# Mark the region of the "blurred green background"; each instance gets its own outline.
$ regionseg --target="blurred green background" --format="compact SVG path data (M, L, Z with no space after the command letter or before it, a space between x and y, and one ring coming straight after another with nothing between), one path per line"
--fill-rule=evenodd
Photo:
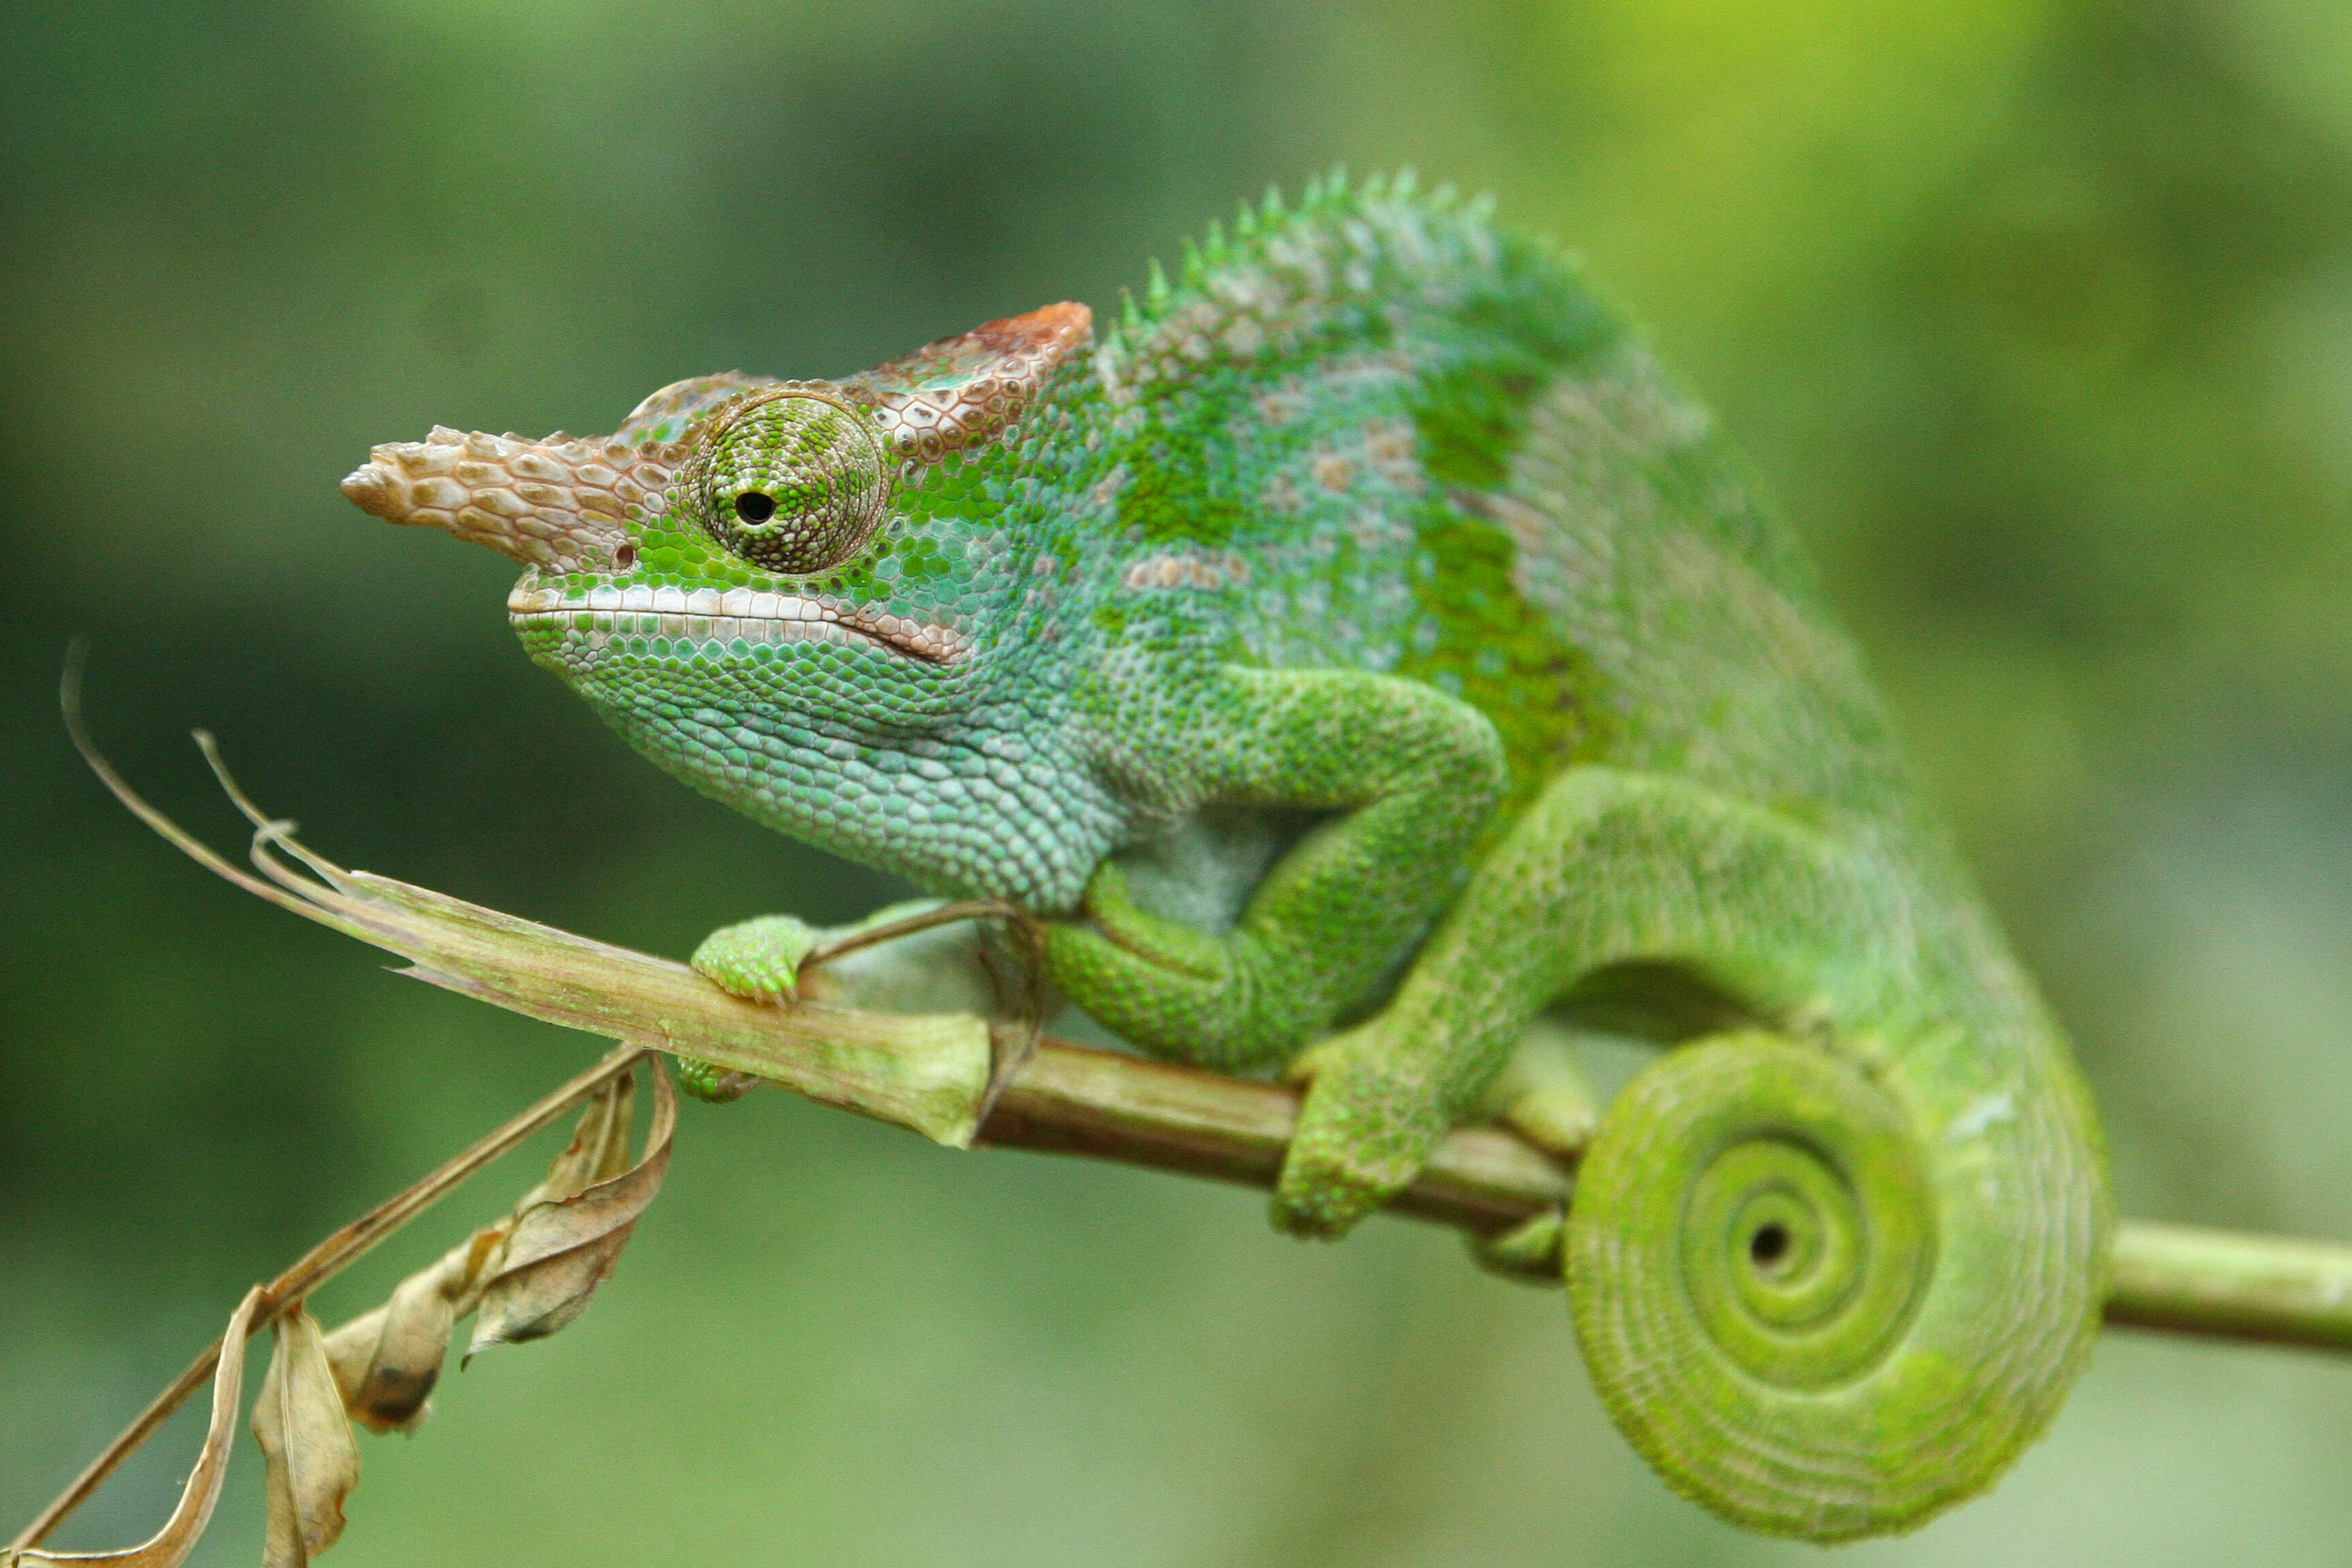
M710 926L775 907L845 920L894 889L756 829L654 773L521 657L503 622L507 562L362 517L334 489L371 443L456 426L600 431L656 384L718 367L839 374L980 321L1068 297L1102 306L1233 199L1343 159L1496 191L1507 216L1574 243L1774 479L1877 667L1922 768L2082 1047L2132 1214L2352 1236L2352 16L2330 0L1500 0L1115 5L1054 0L860 4L357 0L287 6L80 0L0 16L0 503L13 632L1 643L0 898L0 1530L24 1520L217 1327L240 1289L586 1060L596 1046L384 974L381 957L211 881L115 808L68 752L53 703L68 637L90 636L93 725L129 774L220 844L242 843L184 734L211 725L256 794L336 857L611 940L680 955ZM1580 1369L1561 1300L1476 1274L1445 1234L1379 1220L1338 1249L1276 1238L1253 1194L1023 1154L959 1155L772 1094L686 1112L671 1183L593 1314L562 1338L452 1373L420 1437L369 1440L341 1563L1721 1564L1801 1561L1811 1549L1743 1539L1664 1492L1610 1429ZM1854 1563L2352 1563L2352 1363L2115 1334L2053 1434L1991 1496ZM502 1167L320 1299L340 1321L527 1185L538 1152ZM160 1520L195 1438L187 1416L70 1526L64 1545L126 1543ZM249 1443L200 1563L254 1560L261 1500Z

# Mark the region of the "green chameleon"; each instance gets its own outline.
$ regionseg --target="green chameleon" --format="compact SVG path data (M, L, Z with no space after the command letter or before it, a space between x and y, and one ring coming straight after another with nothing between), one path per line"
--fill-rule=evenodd
M508 608L523 645L659 766L763 823L949 897L993 896L1046 918L1049 980L1100 1024L1141 1049L1233 1071L1287 1068L1309 1086L1272 1207L1286 1230L1337 1237L1409 1183L1446 1129L1474 1116L1521 1040L1565 1020L1667 1044L1614 1100L1581 1157L1571 1213L1551 1231L1586 1359L1616 1422L1673 1486L1737 1523L1825 1541L1904 1529L1985 1488L2051 1420L2094 1342L2112 1223L2098 1129L2061 1036L1908 781L1880 706L1786 532L1728 446L1555 248L1493 225L1486 204L1338 177L1239 213L1097 338L1084 306L1049 305L835 382L712 374L656 391L608 438L460 435L380 447L342 489L368 512L475 539L527 565ZM717 933L697 967L742 995L788 993L809 929L780 916Z

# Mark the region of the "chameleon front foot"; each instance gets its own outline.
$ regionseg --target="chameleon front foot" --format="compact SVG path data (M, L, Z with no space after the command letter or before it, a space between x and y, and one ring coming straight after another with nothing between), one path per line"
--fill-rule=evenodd
M881 927L901 927L940 909L942 900L914 900L886 907L850 925L819 929L791 914L764 916L720 929L703 941L689 962L696 971L730 994L761 1004L797 999L899 1014L988 1013L997 1002L997 990L979 929L970 919L898 932L886 942L852 942ZM684 1093L721 1102L738 1098L760 1079L686 1057L677 1057L677 1083ZM808 958L821 947L834 954L816 969Z
M724 1068L700 1058L678 1055L673 1057L675 1082L682 1093L713 1103L727 1103L740 1098L760 1081L754 1075Z
M795 916L782 914L764 916L718 930L704 940L689 961L692 967L730 994L759 1002L772 1002L796 994L800 964L822 940L824 933Z
M770 915L722 928L703 940L689 962L692 967L729 994L764 1004L796 994L799 964L817 944L823 933L791 915ZM716 1104L740 1099L758 1080L753 1075L725 1069L697 1058L676 1057L677 1088L687 1094Z

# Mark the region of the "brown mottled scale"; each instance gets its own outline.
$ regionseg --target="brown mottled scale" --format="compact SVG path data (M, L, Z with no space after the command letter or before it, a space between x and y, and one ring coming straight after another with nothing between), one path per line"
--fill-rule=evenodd
M928 462L995 436L1038 394L1055 369L1087 339L1092 315L1085 305L1063 302L957 334L840 383L841 389L870 406L878 426L901 458Z

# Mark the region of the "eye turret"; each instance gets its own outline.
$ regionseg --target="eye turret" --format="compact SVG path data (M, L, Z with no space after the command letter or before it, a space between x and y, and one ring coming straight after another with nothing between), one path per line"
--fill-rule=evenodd
M850 558L863 547L887 510L894 467L871 417L845 398L801 385L762 393L725 416L699 447L691 476L704 526L723 548L755 565L781 574L802 574L824 570Z

